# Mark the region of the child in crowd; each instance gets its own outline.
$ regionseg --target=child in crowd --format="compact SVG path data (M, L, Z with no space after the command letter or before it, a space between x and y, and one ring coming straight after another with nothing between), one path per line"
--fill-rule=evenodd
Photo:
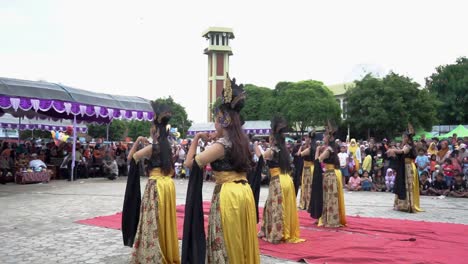
M442 164L443 175L445 176L445 180L447 184L447 186L451 186L452 185L454 173L455 169L450 158L446 158L448 159L445 159L443 166Z
M353 158L354 157L349 157L348 160L348 165L349 175L353 175L355 171L355 162ZM348 180L349 182L349 179Z
M436 169L437 165L437 156L434 154L432 154L430 160L430 174L428 174L432 177L430 177L429 181L430 179L431 181L435 179L436 178L431 176L435 176L434 173L435 172L437 168Z
M446 196L449 192L448 186L447 185L444 179L444 174L441 172L439 172L436 177L436 179L432 184L431 189L430 187L427 193L430 195L442 195Z
M429 187L430 189L431 185L428 179L428 175L427 171L423 171L421 175L421 179L419 185L420 194L423 195L428 195Z
M369 173L368 171L364 171L361 180L361 186L363 191L371 191L372 189L372 181L369 177Z
M387 171L385 178L386 189L388 193L390 190L390 192L393 191L394 184L395 178L395 174L392 168L388 168Z
M420 176L423 171L428 171L430 167L430 162L428 158L425 154L425 153L424 149L421 148L418 152L418 156L417 156L415 161L417 168L419 177Z
M381 169L377 170L376 169L373 182L374 184L373 188L375 191L382 192L386 191L386 188L385 179L383 178L382 171Z
M349 180L348 185L348 189L351 191L360 191L361 189L361 179L357 171L356 170L353 174L353 175Z
M451 186L450 191L450 196L462 198L460 197L468 197L468 190L467 185L463 178L462 173L461 175L460 173L455 176L455 181L453 185Z

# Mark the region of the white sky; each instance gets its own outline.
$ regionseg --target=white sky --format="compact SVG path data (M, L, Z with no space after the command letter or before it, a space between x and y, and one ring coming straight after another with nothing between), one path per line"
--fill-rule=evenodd
M206 115L207 60L203 50L207 44L200 34L210 26L233 27L236 38L230 43L235 55L231 57L230 74L240 82L272 87L279 81L297 81L307 79L316 79L328 84L350 81L361 76L363 69L383 75L390 70L407 75L424 86L424 78L430 75L438 65L452 63L460 56L468 56L468 1L395 1L222 1L120 1L86 0L64 1L44 0L38 1L0 0L0 76L6 77L59 82L77 88L124 95L136 95L151 99L170 96L187 108L190 120L204 122Z

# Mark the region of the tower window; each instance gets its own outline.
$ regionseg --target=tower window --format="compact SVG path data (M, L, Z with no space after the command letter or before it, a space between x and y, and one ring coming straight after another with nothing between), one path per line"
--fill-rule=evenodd
M216 45L219 45L219 36L220 35L216 34Z

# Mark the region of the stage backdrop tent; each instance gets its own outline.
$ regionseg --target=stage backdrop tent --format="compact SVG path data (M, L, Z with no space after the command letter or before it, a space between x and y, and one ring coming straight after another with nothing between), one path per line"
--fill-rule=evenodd
M5 114L2 116L0 116L0 128L5 129L31 130L61 131L66 131L67 127L73 126L73 122L69 120L60 120L56 121L44 119L31 119L17 118L9 114ZM88 129L86 125L82 124L78 124L76 127L77 131L81 133L87 133Z
M244 132L247 134L252 134L260 136L266 136L270 134L270 121L246 121L243 127ZM193 136L197 133L200 132L208 132L210 133L215 131L215 128L214 123L196 123L198 124L194 124L189 128L188 133L188 135Z
M35 116L46 116L56 120L60 120L64 119L73 120L74 129L73 136L73 158L72 167L74 167L76 136L76 128L77 122L83 122L110 123L113 119L136 120L144 120L151 121L154 115L149 100L143 98L132 96L120 96L93 92L74 88L60 84L38 81L33 81L5 78L0 77L0 115L4 112L13 114L14 116L31 118ZM72 180L74 170L72 169Z
M454 129L444 135L441 136L441 138L448 138L453 136L453 134L457 134L457 137L461 138L466 137L468 137L468 129L463 126L464 125L459 125Z

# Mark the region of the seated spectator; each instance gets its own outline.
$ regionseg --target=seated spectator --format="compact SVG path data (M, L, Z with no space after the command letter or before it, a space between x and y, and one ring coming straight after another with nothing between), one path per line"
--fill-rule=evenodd
M438 173L440 174L437 174L436 180L433 182L427 193L430 195L442 195L446 196L449 192L449 189L444 179L444 174L441 172Z
M467 185L462 176L460 173L455 176L455 181L453 185L451 186L450 191L450 196L461 198L462 197L468 197L468 190Z
M392 168L388 168L386 173L385 180L386 187L386 191L389 192L393 191L394 184L396 173L395 174Z
M118 155L116 160L119 172L119 175L127 176L127 160L124 152L120 152L120 155Z
M380 170L376 170L376 174L374 176L373 185L373 189L376 191L380 192L384 192L386 189L385 179L384 179L382 174L382 170L378 169Z
M20 153L16 162L16 166L18 170L26 170L28 166L29 162L28 158L26 157L24 153Z
M103 161L103 170L104 174L107 178L111 180L115 180L118 177L119 173L117 162L115 160L110 154L110 151L106 151L106 156Z
M422 195L428 195L428 191L431 186L431 184L428 179L428 173L425 171L423 171L421 175L421 179L419 183L419 188L421 196Z
M364 191L371 191L372 189L372 181L369 176L369 172L368 171L364 171L361 180L361 189Z
M31 156L31 160L29 163L29 167L34 171L38 172L42 171L42 170L47 168L46 164L41 160L39 159L37 154L35 153L34 152Z
M450 158L447 158L442 166L443 175L445 176L445 180L447 184L447 186L451 186L453 181L453 177L455 172L455 169Z
M360 178L358 173L357 170L349 180L348 185L348 189L351 191L360 191L361 189L361 178Z

